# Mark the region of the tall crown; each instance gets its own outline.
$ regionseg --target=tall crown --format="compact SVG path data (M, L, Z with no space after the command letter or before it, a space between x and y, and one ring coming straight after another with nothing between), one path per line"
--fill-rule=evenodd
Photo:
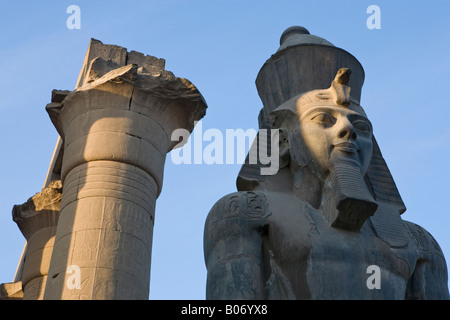
M346 68L352 70L352 75L347 84L351 88L351 95L353 99L360 101L362 88L365 76L363 68L357 59L346 51L335 46L327 40L313 35L304 27L294 26L285 30L281 36L279 49L263 65L256 78L256 86L264 107L261 111L259 119L260 125L270 113L284 102L302 93L318 89L328 89L340 68Z

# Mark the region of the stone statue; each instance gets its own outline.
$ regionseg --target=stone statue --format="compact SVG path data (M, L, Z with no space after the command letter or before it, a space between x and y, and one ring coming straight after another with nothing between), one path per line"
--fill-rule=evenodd
M291 27L283 33L280 50L266 62L258 76L257 85L264 104L260 117L260 129L279 129L279 171L273 176L262 176L258 171L259 165L244 164L237 181L238 191L221 198L210 211L205 225L204 244L205 260L208 272L206 299L448 299L447 268L443 254L435 239L422 227L402 219L400 215L406 210L374 137L372 125L359 102L364 73L354 57L323 39L311 35L303 27Z

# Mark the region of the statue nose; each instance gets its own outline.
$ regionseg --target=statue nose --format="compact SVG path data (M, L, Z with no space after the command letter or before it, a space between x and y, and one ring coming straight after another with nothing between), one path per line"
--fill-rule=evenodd
M356 132L353 127L350 123L348 123L338 131L338 134L337 134L340 139L348 139L353 141L356 140L357 136Z

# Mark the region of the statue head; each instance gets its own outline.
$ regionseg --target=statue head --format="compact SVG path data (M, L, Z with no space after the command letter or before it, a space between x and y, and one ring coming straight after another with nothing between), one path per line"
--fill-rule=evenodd
M351 70L347 68L341 68L337 73L329 88L309 91L292 98L273 111L271 115L275 126L285 133L280 136L286 136L288 143L280 144L280 154L286 154L285 148L289 148L290 160L290 168L293 175L298 196L309 202L312 206L322 209L334 215L331 219L334 226L350 230L359 230L366 219L374 214L378 206L365 179L372 158L373 148L373 132L371 124L362 108L357 101L350 96L351 87L347 86L350 78ZM329 201L334 204L325 209L324 204Z
M347 86L351 72L350 69L344 68L339 70L329 89L310 91L294 99L296 112L298 120L299 133L303 142L305 151L309 152L310 160L314 171L325 177L329 175L336 163L345 163L359 168L362 175L366 174L372 155L373 146L372 141L372 126L358 102L350 97L350 87Z

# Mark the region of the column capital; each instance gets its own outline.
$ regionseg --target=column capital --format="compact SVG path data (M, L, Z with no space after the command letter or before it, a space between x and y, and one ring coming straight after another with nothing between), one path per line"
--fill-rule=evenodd
M12 211L13 221L16 222L19 228L27 241L31 238L31 236L41 229L49 227L56 227L58 219L62 194L62 188L61 181L57 180L58 181L53 181L39 193L28 199L28 201L23 204L14 206Z

